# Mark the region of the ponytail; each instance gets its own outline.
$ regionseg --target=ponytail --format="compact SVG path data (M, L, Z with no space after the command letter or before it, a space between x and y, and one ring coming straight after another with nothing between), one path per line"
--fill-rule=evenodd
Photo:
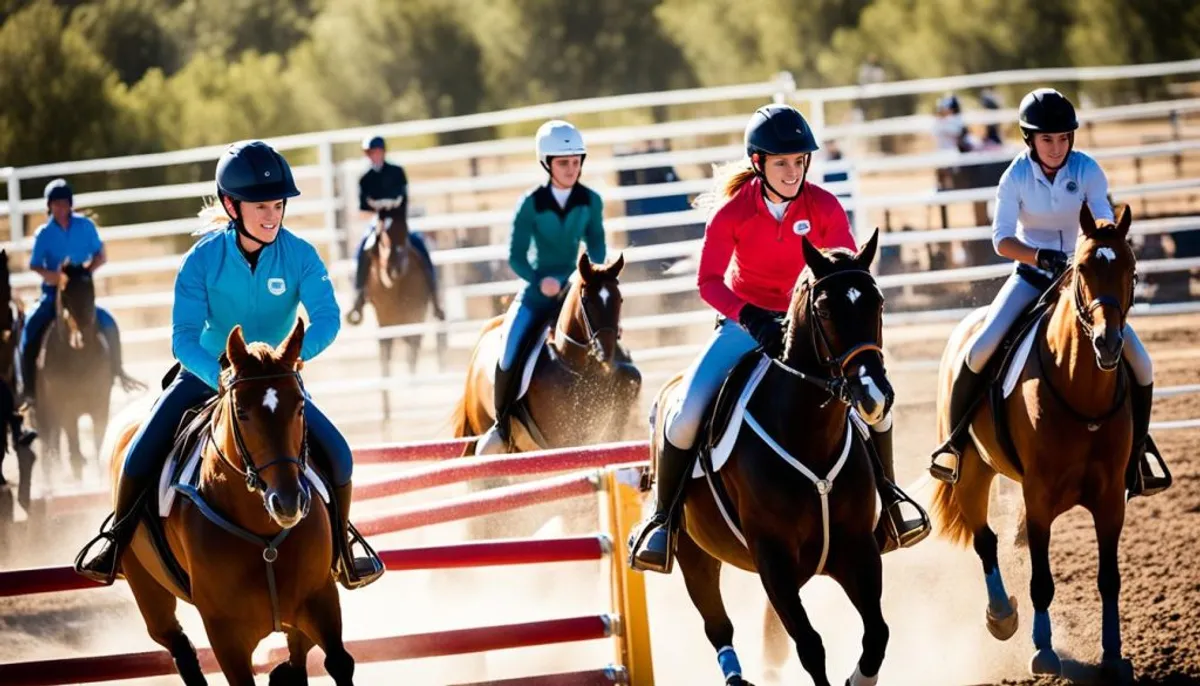
M693 204L694 208L713 210L736 195L744 185L752 180L757 175L747 158L742 160L718 166L714 165L713 178L714 182L713 189L704 193L697 197Z

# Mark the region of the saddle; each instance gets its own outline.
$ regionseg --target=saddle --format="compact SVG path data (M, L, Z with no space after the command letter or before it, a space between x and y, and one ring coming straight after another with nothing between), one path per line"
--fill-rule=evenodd
M986 398L991 400L992 416L997 438L1001 447L1007 454L1018 473L1024 473L1010 431L1005 401L1028 358L1031 346L1020 344L1027 339L1034 336L1040 323L1052 310L1058 301L1059 285L1069 274L1069 270L1052 279L1039 271L1022 265L1017 269L1027 281L1042 291L1042 295L1023 311L1004 335L996 352L983 371L986 391L976 401L976 406L967 413L968 418L973 417L978 405Z

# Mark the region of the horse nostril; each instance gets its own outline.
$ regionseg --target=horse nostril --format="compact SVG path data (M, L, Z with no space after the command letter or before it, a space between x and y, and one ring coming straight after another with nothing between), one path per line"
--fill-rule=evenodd
M282 511L281 502L277 493L271 492L269 495L267 500L268 508L271 512L277 514Z

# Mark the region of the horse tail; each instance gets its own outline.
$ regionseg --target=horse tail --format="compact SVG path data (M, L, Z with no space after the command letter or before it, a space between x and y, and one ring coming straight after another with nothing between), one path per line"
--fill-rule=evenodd
M953 485L942 481L934 480L934 493L932 499L931 510L940 535L951 542L965 547L972 539L972 532L965 519L955 496Z

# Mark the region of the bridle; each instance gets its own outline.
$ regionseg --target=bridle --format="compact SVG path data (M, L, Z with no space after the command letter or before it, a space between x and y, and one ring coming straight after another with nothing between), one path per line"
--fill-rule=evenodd
M572 337L559 326L556 333L566 342L579 348L587 350L588 354L601 363L604 359L603 347L599 337L602 332L612 332L618 341L620 337L620 329L614 326L594 327L588 309L588 296L585 288L581 284L580 293L580 310L582 314L582 321L587 339L581 342Z
M1072 267L1073 272L1072 283L1074 307L1076 318L1085 334L1089 338L1094 336L1095 323L1092 317L1094 311L1105 306L1111 307L1120 313L1119 329L1123 329L1134 300L1134 290L1139 277L1135 270L1128 291L1128 307L1120 302L1116 296L1110 295L1102 295L1092 299L1090 303L1085 306L1082 285L1083 280L1077 268Z
M221 394L228 399L228 409L236 448L241 468L226 456L214 439L210 430L209 439L221 460L229 467L245 479L247 489L252 492L265 493L267 486L261 475L265 471L276 466L293 464L299 468L302 488L307 492L311 487L305 474L308 458L307 421L302 417L303 426L300 453L298 457L285 456L277 458L260 467L255 464L245 443L240 421L234 406L232 390L238 383L283 378L295 378L302 385L299 374L295 372L280 373L240 377L232 376L223 382Z
M832 373L827 376L805 372L794 368L779 359L772 359L772 363L781 369L824 390L830 397L825 404L834 399L848 405L853 402L850 387L851 378L846 375L847 366L860 355L872 352L878 353L882 359L883 353L881 345L874 341L856 343L840 355L834 356L827 333L815 309L816 291L824 283L839 277L852 276L868 280L873 289L877 289L873 276L866 270L855 269L835 272L810 283L806 282L803 287L809 289L806 306L806 320L809 325L811 346L818 359L818 365Z

